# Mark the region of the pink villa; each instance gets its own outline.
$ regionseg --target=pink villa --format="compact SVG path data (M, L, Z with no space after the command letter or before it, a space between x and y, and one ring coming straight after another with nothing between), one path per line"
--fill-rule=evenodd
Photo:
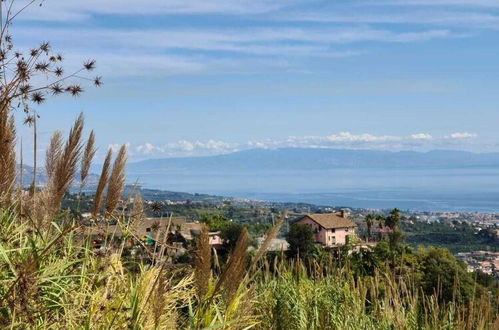
M349 220L344 212L338 213L314 214L305 215L297 219L295 223L306 224L311 226L313 230L316 243L320 244L327 247L342 245L346 244L349 235L354 235L356 224Z

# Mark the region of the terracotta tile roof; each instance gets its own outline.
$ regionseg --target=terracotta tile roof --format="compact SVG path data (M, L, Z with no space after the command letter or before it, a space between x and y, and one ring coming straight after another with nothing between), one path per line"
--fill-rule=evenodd
M347 218L335 213L326 213L324 214L310 214L300 217L295 221L299 221L307 217L317 223L321 226L326 229L342 228L351 227L356 227L356 224Z

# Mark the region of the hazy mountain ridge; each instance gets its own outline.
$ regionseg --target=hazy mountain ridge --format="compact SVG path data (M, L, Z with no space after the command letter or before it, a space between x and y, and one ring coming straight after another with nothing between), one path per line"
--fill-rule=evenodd
M23 165L22 170L22 182L24 187L28 186L32 183L34 174L34 167L27 165ZM41 186L45 185L47 181L47 177L46 172L44 166L37 168L36 172L37 182L37 186ZM89 172L86 184L87 188L91 188L97 185L99 179L98 175ZM78 172L75 176L73 181L72 188L77 187L79 188L80 184L80 173ZM18 173L17 180L19 184L21 181L20 169L20 165L17 165L17 169Z
M404 151L397 152L369 150L282 148L284 149L254 149L216 156L156 159L152 159L128 164L128 171L132 173L150 173L166 171L227 170L316 170L342 168L443 168L466 167L499 167L499 153L475 153L462 151L442 150L437 150L426 152Z

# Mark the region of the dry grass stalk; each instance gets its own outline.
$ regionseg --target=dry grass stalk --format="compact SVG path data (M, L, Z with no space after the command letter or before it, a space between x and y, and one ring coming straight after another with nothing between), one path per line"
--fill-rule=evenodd
M4 101L0 101L0 178L0 206L9 206L11 201L11 200L16 178L16 167L15 144L15 129L14 118L10 116L8 104Z
M56 165L57 162L62 152L63 142L62 135L62 131L56 130L52 136L48 147L46 153L45 167L47 176L49 180L53 177Z
M6 298L8 305L12 306L13 311L19 319L22 319L28 323L34 323L35 319L34 315L36 311L37 303L38 305L39 287L36 272L36 264L32 257L28 257L26 260L18 265L18 275L14 286L12 286L12 291L7 292Z
M106 197L106 214L111 215L116 208L120 199L124 186L125 182L125 178L126 152L126 147L124 144L120 149L114 163L109 179L108 183L108 187Z
M96 152L95 145L95 135L93 130L92 130L87 141L83 154L80 173L81 187L84 187L86 183L86 180L88 176L91 164Z
M271 242L277 235L286 218L286 211L283 211L283 212L279 220L268 232L264 241L257 252L254 258L250 267L251 270L255 267L257 263L265 253Z
M216 284L212 297L223 287L224 297L227 304L230 304L236 293L245 274L246 253L248 245L248 233L245 227L241 233L231 254L224 270Z
M123 242L123 248L127 244L132 247L135 243L136 238L133 233L136 232L137 226L144 218L144 205L143 200L140 194L136 192L133 202L133 212L129 218L129 221L123 224L122 232L126 234L127 240Z
M142 198L140 194L138 193L137 193L134 199L133 204L133 212L132 221L141 221L144 217L144 203Z
M209 242L209 232L207 226L203 225L202 229L201 234L197 242L196 256L195 261L195 283L199 299L203 299L206 294L208 287L211 271L211 248Z
M155 290L153 286L151 301L152 309L152 315L154 322L154 328L159 330L161 323L161 317L165 314L166 300L165 296L167 293L167 285L168 285L167 281L159 278L163 276L159 272L158 277L159 281Z
M54 214L60 207L61 201L65 193L70 186L73 180L77 170L77 166L81 153L82 148L81 139L84 122L83 115L80 114L71 129L65 145L60 155L57 159L52 177L51 177L47 187L50 194L50 200L47 204L50 208L50 214Z
M92 213L93 217L96 218L99 212L101 204L102 198L103 193L108 180L110 166L111 164L112 151L113 150L109 149L105 158L101 173L98 184L96 192L94 198L94 203Z

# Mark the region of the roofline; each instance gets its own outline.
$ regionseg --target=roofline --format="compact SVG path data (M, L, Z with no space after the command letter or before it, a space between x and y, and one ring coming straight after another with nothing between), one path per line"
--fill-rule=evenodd
M301 220L306 217L313 221L313 222L317 224L321 227L327 230L328 229L335 229L348 228L352 228L357 227L357 224L350 220L350 222L353 224L350 226L343 226L337 227L327 228L322 225L314 219L308 214L306 215L304 215L296 219L294 222L295 223Z

